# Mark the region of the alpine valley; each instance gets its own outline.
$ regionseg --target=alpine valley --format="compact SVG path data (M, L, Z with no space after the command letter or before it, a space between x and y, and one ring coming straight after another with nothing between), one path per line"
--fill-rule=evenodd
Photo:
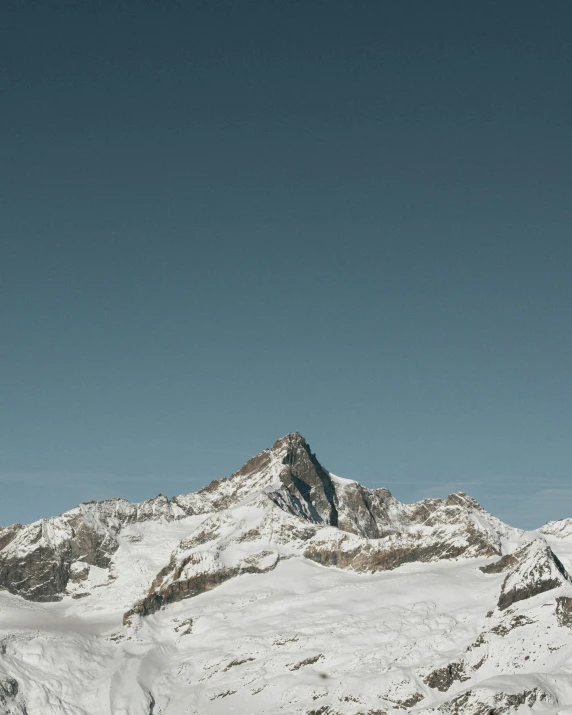
M25 526L18 524L0 529L0 715L279 715L382 715L386 714L497 715L504 713L571 713L572 706L572 519L552 522L535 532L524 532L499 521L463 492L411 504L399 503L386 488L371 490L326 471L300 433L291 433L248 461L239 471L196 492L169 499L161 495L137 505L121 499L81 504L67 513Z

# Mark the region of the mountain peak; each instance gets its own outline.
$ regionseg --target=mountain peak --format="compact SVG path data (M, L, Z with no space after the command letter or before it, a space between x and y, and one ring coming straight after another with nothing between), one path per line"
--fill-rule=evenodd
M272 463L277 461L283 464L291 463L300 449L310 455L310 448L304 437L298 431L289 433L275 441L271 448L264 450L248 460L238 471L233 474L231 478L237 476L250 476L270 467Z
M285 448L308 447L308 444L303 435L297 431L288 433L275 441L271 449L273 451L278 451Z

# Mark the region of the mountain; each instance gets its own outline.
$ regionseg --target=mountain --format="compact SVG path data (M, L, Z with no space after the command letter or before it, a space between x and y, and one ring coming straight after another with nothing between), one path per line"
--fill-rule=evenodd
M168 499L162 495L136 505L120 499L82 504L59 516L24 526L17 524L0 530L0 714L104 715L185 715L193 713L298 713L306 715L377 715L403 712L484 715L521 712L572 713L572 521L553 522L533 533L507 526L464 493L403 505L386 489L370 489L325 470L300 433L290 433L257 455L230 477L214 481L197 492Z

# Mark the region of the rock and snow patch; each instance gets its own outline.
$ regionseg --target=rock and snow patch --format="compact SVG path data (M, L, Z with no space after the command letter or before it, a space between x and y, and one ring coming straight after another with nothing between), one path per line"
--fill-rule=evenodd
M552 590L572 581L570 577L562 563L543 539L539 538L529 542L513 553L506 555L497 562L481 568L484 573L499 573L508 572L502 584L498 604L499 610L505 610L514 603L530 598L546 591Z
M336 484L344 486L345 485L357 484L358 483L354 480L349 479L338 476L330 472L329 471L329 475L332 481Z
M553 536L559 539L566 539L572 536L572 518L558 520L549 522L542 527L539 531L542 535Z

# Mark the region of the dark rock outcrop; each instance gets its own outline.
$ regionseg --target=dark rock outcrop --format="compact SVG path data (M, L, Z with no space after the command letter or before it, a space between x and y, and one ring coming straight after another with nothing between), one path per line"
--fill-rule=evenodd
M129 624L133 615L147 616L152 614L169 604L204 593L237 576L245 574L256 574L265 573L274 569L278 563L279 559L265 567L261 567L252 559L235 567L227 567L221 566L194 574L189 577L182 576L186 566L195 558L194 554L187 559L182 561L171 574L169 566L158 574L148 594L123 615L123 625ZM171 578L166 586L162 582L163 576L168 574Z
M273 445L272 452L281 454L282 467L278 477L284 488L269 492L269 498L282 508L292 513L303 516L312 521L338 526L338 500L335 487L329 473L325 470L311 451L307 441L296 431L287 435Z
M504 569L508 563L510 569L501 586L501 591L498 601L498 609L504 610L513 604L558 587L571 580L564 566L548 546L542 539L535 539L522 547L512 554L510 559L505 557Z
M565 627L572 628L572 598L564 596L556 598L556 614L559 625Z
M530 709L537 703L555 704L555 699L540 687L524 688L519 692L513 693L506 693L501 691L494 693L487 689L476 687L460 693L436 708L436 712L446 715L503 715L515 712L520 706L527 705Z
M506 554L498 560L480 567L479 570L486 574L495 574L504 572L517 565L518 563L518 558L513 554Z
M303 553L304 557L325 566L345 569L349 568L358 572L371 572L391 570L407 563L420 562L430 562L442 559L453 559L464 556L490 556L495 553L491 544L477 535L473 538L465 538L452 542L449 535L437 532L433 535L402 534L375 540L361 540L342 535L336 540L329 539L321 541L318 536L310 542Z
M11 677L4 676L0 678L0 701L1 711L7 715L31 715L27 709L21 693L18 681Z
M85 503L57 517L45 519L23 527L19 524L0 530L0 588L33 601L51 601L60 600L70 579L73 564L79 563L105 568L109 568L113 555L118 547L117 535L124 525L152 518L174 519L172 507L166 497L160 496L140 504L133 504L121 499Z
M456 681L461 682L469 680L469 676L466 674L464 664L454 662L442 668L437 669L431 673L426 677L424 682L430 687L443 692L447 691Z
M13 678L4 678L0 680L0 703L6 704L7 700L14 699L18 694L19 690L19 686L17 681Z

